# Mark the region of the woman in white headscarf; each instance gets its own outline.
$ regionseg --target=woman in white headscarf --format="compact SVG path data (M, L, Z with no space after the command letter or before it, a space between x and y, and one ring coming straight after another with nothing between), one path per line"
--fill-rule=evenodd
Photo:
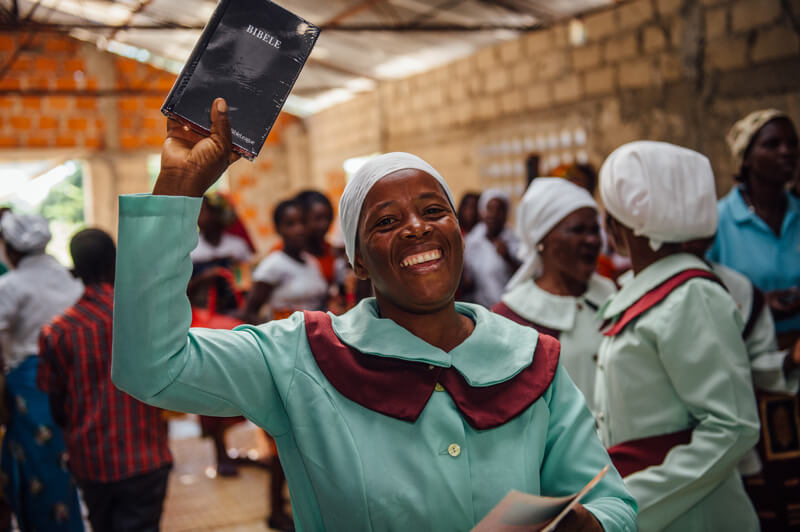
M47 221L41 216L6 212L0 218L0 246L11 270L0 278L0 351L5 373L5 395L0 400L7 401L8 417L0 462L6 479L5 492L22 532L37 530L78 531L83 529L76 489L63 463L65 448L62 432L53 419L47 395L35 386L39 362L39 337L42 327L77 301L83 292L83 285L51 256L44 252L51 237Z
M501 301L491 309L517 322L531 326L560 340L562 347L561 361L569 375L584 395L590 410L594 410L593 403L597 353L602 337L599 331L598 309L615 290L613 282L595 273L597 261L602 245L596 202L586 190L562 178L541 177L533 180L517 209L516 233L522 243L520 255L524 262L509 282Z
M683 251L682 243L714 235L717 219L714 177L708 159L697 152L665 143L641 141L622 145L607 158L600 172L600 188L613 241L631 259L634 275L602 309L602 317L609 321L600 347L595 399L599 432L627 485L640 504L639 527L642 531L758 530L758 520L739 477L736 464L758 439L758 420L752 388L749 359L742 338L743 323L737 306L705 262Z
M367 162L348 183L339 205L346 252L358 277L371 280L375 294L341 316L306 311L258 326L242 326L233 331L189 329L185 283L190 271L188 255L196 239L195 223L201 195L226 168L232 148L225 102L218 98L212 109L212 135L203 141L171 122L162 157L162 169L153 195L121 197L112 378L119 387L146 402L175 410L225 416L243 414L274 436L290 489L297 530L470 530L511 489L561 496L578 490L608 462L580 394L557 363L558 342L474 305L454 303L463 261L463 243L449 188L436 170L414 155L390 153ZM593 530L635 530L635 506L613 470L587 496L564 528Z
M464 263L464 277L462 285L465 300L483 305L488 308L497 303L502 295L504 287L519 265L517 258L519 242L512 229L506 226L510 204L508 196L501 189L489 189L480 195L478 206L481 221L465 236Z

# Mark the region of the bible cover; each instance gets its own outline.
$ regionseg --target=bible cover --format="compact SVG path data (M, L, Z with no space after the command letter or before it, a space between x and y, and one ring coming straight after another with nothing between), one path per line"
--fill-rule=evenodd
M268 0L221 0L161 108L162 113L181 122L201 134L209 135L211 104L216 97L223 97L227 101L232 131L233 148L238 153L251 160L258 154L319 35L317 27Z

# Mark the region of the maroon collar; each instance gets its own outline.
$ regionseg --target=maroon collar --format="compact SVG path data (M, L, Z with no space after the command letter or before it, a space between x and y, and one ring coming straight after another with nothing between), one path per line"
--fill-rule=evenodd
M560 331L553 329L544 326L526 319L515 312L502 301L491 307L491 311L507 318L519 324L534 328L539 332L553 337L557 339L560 337Z
M696 268L692 268L679 272L645 294L623 312L620 318L607 330L603 334L606 336L616 336L630 323L666 298L670 293L681 285L690 280L696 278L704 278L716 282L724 287L724 285L715 274L707 270ZM608 325L605 323L601 329Z
M414 423L425 407L438 382L445 388L468 423L477 430L490 429L504 424L520 414L543 395L553 380L558 364L560 345L556 339L543 335L539 336L531 364L506 381L491 386L481 387L470 386L455 368L448 368L394 358L365 354L343 343L334 332L330 317L327 313L304 311L305 327L310 348L320 370L339 393L364 407L388 416Z

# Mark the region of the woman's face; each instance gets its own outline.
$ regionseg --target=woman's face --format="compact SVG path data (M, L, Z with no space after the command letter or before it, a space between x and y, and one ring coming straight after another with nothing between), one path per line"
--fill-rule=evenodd
M798 136L790 120L786 119L775 119L764 125L757 134L743 162L743 167L747 168L750 176L756 179L781 184L785 184L792 180L798 163Z
M500 234L504 228L507 220L508 209L505 201L498 198L493 198L487 202L484 217L484 221L487 227L487 233L491 236L495 236Z
M461 204L461 209L459 215L460 223L463 229L470 230L478 221L478 198L474 196L466 196Z
M407 312L423 313L438 310L452 302L461 275L463 263L463 242L457 218L441 186L433 177L419 170L409 169L391 173L376 183L366 196L359 219L354 271L361 279L371 279L379 303L387 302Z
M308 210L306 222L308 227L309 239L313 241L322 241L327 233L332 222L333 214L328 206L321 202L314 202Z
M600 236L600 230L597 211L589 206L572 212L562 220L542 239L543 249L541 253L544 273L557 272L569 278L582 282L587 282L595 270L602 243Z
M286 209L283 213L278 224L277 231L284 243L285 250L301 250L306 246L307 231L302 210L298 207L294 206Z

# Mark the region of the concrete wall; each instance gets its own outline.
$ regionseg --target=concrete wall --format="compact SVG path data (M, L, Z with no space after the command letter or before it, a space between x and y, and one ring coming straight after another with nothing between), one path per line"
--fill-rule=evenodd
M599 167L606 155L622 143L637 139L665 140L702 151L712 159L721 193L729 188L733 170L723 138L731 124L750 111L772 105L786 110L800 125L800 3L796 0L635 0L584 17L587 41L576 47L568 42L566 22L481 51L467 58L408 79L381 83L378 89L308 119L313 180L319 184L337 172L346 157L398 150L415 152L436 166L451 183L458 198L466 189L502 186L517 194L524 186L523 162L530 152L540 153L546 168L560 162L584 158Z

